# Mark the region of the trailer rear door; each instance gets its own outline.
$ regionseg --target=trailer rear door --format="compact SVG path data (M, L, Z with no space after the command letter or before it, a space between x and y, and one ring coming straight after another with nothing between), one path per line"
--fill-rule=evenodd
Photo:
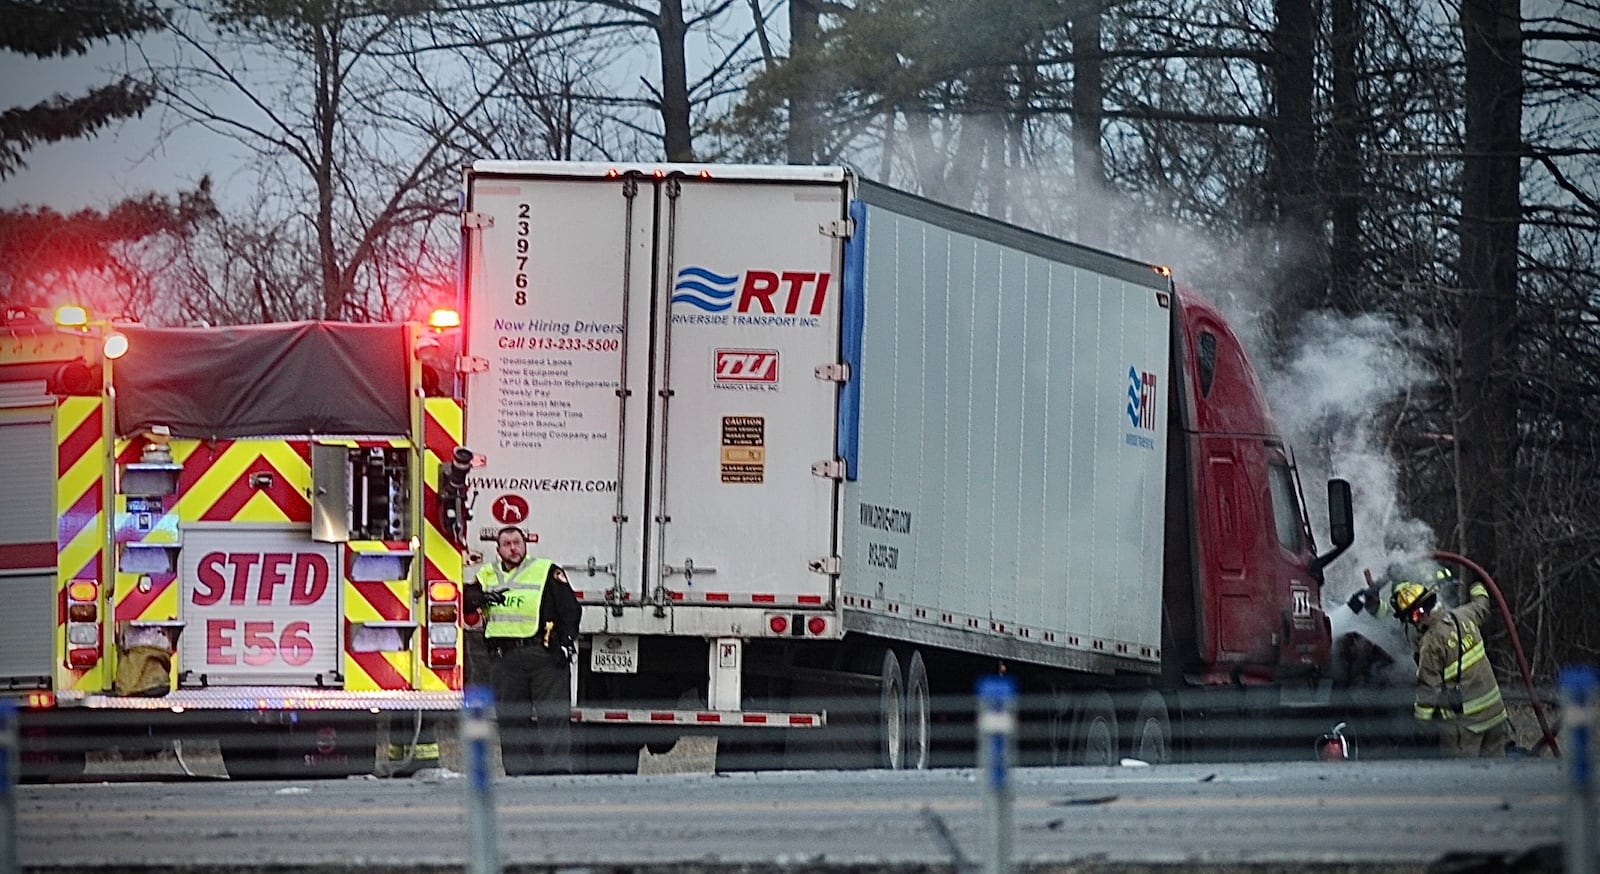
M478 371L466 377L466 440L487 462L468 479L478 495L474 531L487 555L496 527L515 524L530 533L530 552L565 565L583 602L618 605L824 605L830 601L831 576L809 569L833 554L837 480L813 475L812 466L835 459L838 384L814 372L839 361L840 268L846 180L838 168L717 168L613 166L556 162L478 162L468 174L465 226L466 353Z
M652 438L653 580L680 602L741 605L762 604L821 605L830 601L831 577L817 571L835 551L835 514L839 481L815 466L835 459L838 383L816 371L839 362L842 239L837 235L846 204L843 182L689 180L662 187L660 271L668 287L657 297L668 313L656 352L656 423Z

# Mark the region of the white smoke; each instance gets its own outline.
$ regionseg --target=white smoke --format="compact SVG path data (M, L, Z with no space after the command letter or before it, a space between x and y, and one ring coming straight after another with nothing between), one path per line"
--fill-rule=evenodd
M1295 356L1283 369L1261 374L1281 430L1295 447L1315 532L1326 532L1326 506L1319 485L1331 477L1345 478L1352 484L1356 539L1352 548L1327 568L1323 598L1336 641L1347 632L1358 632L1394 656L1396 679L1410 677L1410 645L1398 620L1386 613L1379 617L1354 613L1346 605L1351 595L1372 580L1382 582L1390 565L1413 562L1435 549L1436 535L1428 524L1407 514L1402 505L1395 464L1385 447L1382 411L1426 381L1429 372L1414 352L1430 342L1424 330L1378 314L1346 317L1330 313L1314 313L1301 320Z

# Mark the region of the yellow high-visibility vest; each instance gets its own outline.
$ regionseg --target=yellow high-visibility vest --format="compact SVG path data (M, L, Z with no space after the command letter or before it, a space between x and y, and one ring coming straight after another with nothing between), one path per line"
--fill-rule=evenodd
M477 574L478 581L488 587L504 589L505 601L504 605L492 605L487 609L484 629L485 639L536 637L540 631L539 616L545 582L554 563L547 559L526 560L508 575L502 570L498 561L487 564Z

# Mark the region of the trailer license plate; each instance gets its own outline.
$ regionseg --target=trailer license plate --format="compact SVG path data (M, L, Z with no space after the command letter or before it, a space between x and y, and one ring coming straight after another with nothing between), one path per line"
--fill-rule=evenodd
M638 669L638 637L630 635L600 635L594 637L591 650L591 668L592 672L619 673L636 673Z

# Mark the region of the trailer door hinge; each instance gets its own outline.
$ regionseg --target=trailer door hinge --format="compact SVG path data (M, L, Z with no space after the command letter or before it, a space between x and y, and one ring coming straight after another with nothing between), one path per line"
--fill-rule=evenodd
M809 564L809 569L814 572L837 577L841 572L841 558L836 555L831 555L812 560Z
M843 383L849 381L850 371L849 363L840 362L817 365L814 369L814 375L817 380Z
M819 225L819 234L836 238L847 239L853 236L855 226L853 219L845 218L825 222Z
M845 461L841 459L818 461L812 465L811 470L812 474L819 477L834 479L842 479L846 476Z
M483 212L463 212L461 216L461 225L463 229L475 230L493 227L494 222L492 214Z
M488 362L486 358L475 356L470 356L464 355L457 358L457 372L462 373L479 373L488 371Z

